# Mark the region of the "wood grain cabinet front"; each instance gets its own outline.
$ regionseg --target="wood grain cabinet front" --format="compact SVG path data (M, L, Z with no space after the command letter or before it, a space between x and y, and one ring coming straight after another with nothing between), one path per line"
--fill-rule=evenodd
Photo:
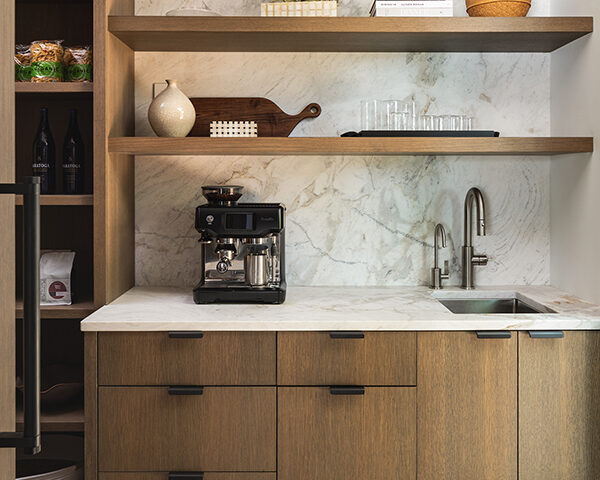
M276 385L276 334L272 332L141 332L128 333L110 332L99 334L98 354L99 358L99 384L105 385Z
M278 384L287 386L306 385L346 385L411 386L416 385L416 334L412 332L280 332L278 336Z
M329 388L317 387L280 387L278 395L278 480L339 480L358 479L381 480L414 480L416 476L416 388L387 387L383 388L364 388L364 393L358 388L341 389L333 393Z
M517 335L506 332L509 338L496 338L491 334L480 337L473 332L419 332L418 337L418 480L517 480Z
M600 332L564 332L564 339L533 332L533 336L526 332L519 332L519 480L531 480L565 479L572 480L596 480L600 478L600 355Z
M178 387L173 389L157 387L99 387L99 470L107 472L160 472L183 471L230 472L276 472L276 387Z
M202 480L276 480L276 472L252 472L248 473L244 472L179 472L191 476L186 480L194 480L191 475L198 473L197 478L202 478ZM154 473L150 472L113 472L109 473L101 473L98 480L179 480L176 475L170 477L170 472L158 472ZM180 479L186 478L183 474Z

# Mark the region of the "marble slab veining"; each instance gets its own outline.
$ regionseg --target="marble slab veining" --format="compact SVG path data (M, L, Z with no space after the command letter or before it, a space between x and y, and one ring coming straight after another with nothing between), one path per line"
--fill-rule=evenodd
M441 257L450 261L451 283L460 283L459 259L462 242L462 211L465 192L472 186L482 187L488 203L489 236L476 240L477 250L492 257L489 266L477 270L478 285L547 284L550 279L549 204L550 162L549 158L513 157L276 157L215 156L211 157L141 157L136 160L136 285L191 288L200 277L198 235L193 226L195 207L204 202L200 194L201 184L240 184L246 187L245 201L283 202L287 207L287 268L289 285L331 285L398 286L427 284L433 254L432 235L436 223L442 222L449 232L449 249L441 252ZM414 93L424 112L433 114L456 113L476 115L478 127L498 129L505 136L548 136L550 131L549 98L549 55L537 54L461 54L193 53L136 53L136 135L153 135L146 118L153 83L174 77L188 96L258 96L270 98L288 112L294 114L315 100L324 108L320 118L300 123L293 136L332 136L360 128L360 100L368 98L404 98ZM206 0L206 4L221 14L258 15L260 0ZM137 15L161 15L183 4L184 0L136 0ZM372 0L341 0L340 15L366 15ZM547 14L548 0L535 0L531 15ZM464 15L464 1L456 0L455 15Z
M454 287L435 292L425 287L290 287L284 305L194 305L190 290L135 287L107 306L103 307L82 322L82 331L321 331L344 330L377 331L416 331L533 330L600 330L600 307L586 302L551 287L525 287L485 288L468 292ZM556 314L527 314L475 315L453 314L435 298L519 298L537 307L546 307Z

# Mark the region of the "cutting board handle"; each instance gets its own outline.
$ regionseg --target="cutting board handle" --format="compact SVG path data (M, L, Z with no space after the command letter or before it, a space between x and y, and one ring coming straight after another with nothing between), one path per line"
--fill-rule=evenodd
M322 111L322 110L320 105L316 103L311 103L313 104L308 105L301 113L296 116L303 119L308 118L315 118L319 117Z

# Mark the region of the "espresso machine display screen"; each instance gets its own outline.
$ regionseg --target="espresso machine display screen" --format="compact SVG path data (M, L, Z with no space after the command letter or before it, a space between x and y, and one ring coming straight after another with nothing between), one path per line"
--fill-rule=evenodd
M285 234L284 230L285 208L280 204L252 203L237 204L237 200L242 196L242 187L232 186L219 186L215 187L203 187L203 194L209 202L196 208L196 229L200 233L202 278L194 290L194 301L199 304L220 303L250 303L281 304L285 299L286 293L285 270Z
M226 214L226 228L230 230L254 230L254 215L251 213L240 213L238 214Z

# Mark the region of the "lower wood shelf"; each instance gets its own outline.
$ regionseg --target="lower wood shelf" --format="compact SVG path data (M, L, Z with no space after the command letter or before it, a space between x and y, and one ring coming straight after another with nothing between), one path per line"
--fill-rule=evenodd
M326 137L322 138L306 137L276 138L271 137L251 138L208 138L204 137L172 138L144 137L118 137L109 139L109 152L136 155L322 155L378 155L383 156L418 155L552 155L593 152L593 137L511 137L489 138L425 138L421 137L399 138L390 138Z
M57 306L41 306L41 319L82 319L88 316L95 311L94 304L92 300L76 302L71 305ZM23 300L17 300L16 305L16 318L23 318Z
M15 85L15 93L80 93L93 92L93 83L85 82L45 82L39 83L17 82Z
M82 409L78 410L58 413L41 413L41 428L42 432L84 432L84 413ZM23 411L17 411L17 419L16 426L18 432L23 430Z
M40 201L40 205L45 206L93 206L93 195L41 195ZM16 198L16 205L23 205L23 197L19 195Z

